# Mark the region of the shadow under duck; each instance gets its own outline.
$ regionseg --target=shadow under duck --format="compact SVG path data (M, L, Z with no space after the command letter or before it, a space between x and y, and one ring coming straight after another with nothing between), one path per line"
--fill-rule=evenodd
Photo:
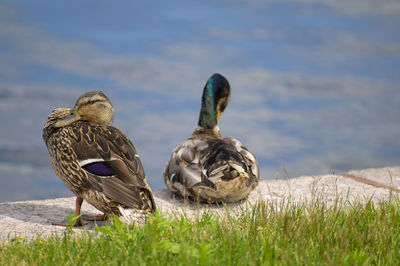
M156 207L151 190L146 181L144 170L135 148L131 141L118 129L112 126L114 109L108 98L100 91L86 93L79 97L73 109L67 108L57 108L48 117L43 130L43 138L47 146L52 166L56 173L68 188L77 196L76 201L75 215L79 215L83 199L105 214L103 216L89 217L88 220L100 220L111 214L119 216L125 223L143 222L145 214L154 212ZM75 226L82 225L82 221L79 217ZM52 223L56 225L65 225L65 223Z
M230 98L230 86L226 78L217 73L209 78L203 90L202 99L202 104L197 127L189 138L178 146L172 152L171 157L164 170L164 180L167 187L172 191L179 194L184 198L188 197L194 200L206 202L235 202L244 199L258 185L259 175L259 170L257 162L253 154L237 140L231 137L221 137L220 130L218 124L219 117L226 107Z

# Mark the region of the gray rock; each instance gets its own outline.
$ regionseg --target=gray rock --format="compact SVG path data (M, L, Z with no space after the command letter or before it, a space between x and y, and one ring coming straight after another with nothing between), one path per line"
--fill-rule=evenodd
M161 213L172 216L184 214L189 217L195 218L205 211L211 212L221 216L225 216L227 211L232 215L240 214L246 207L252 206L260 200L266 201L269 206L279 208L282 203L322 202L328 206L338 200L342 204L364 203L369 201L376 202L383 200L388 200L397 195L400 190L400 167L368 169L353 171L340 175L301 176L297 178L282 180L269 180L261 181L258 187L251 193L246 201L224 205L215 205L199 204L184 200L164 189L154 191L154 197L158 208ZM4 240L14 237L29 239L38 236L46 237L55 234L61 235L65 232L66 228L51 225L51 222L64 220L67 213L74 213L75 197L66 198L0 203L0 239ZM82 214L89 215L101 214L98 210L84 202L82 209ZM91 230L97 225L93 222L88 222L87 226L72 229L77 233L87 230ZM98 227L105 222L97 222Z

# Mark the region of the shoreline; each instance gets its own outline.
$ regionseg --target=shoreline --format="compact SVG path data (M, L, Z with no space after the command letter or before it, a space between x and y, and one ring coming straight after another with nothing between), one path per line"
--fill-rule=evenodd
M341 175L327 175L305 176L283 180L263 180L255 190L250 193L247 200L236 203L215 205L199 204L187 202L165 189L154 190L153 193L157 207L161 213L169 215L178 215L183 214L195 217L206 210L219 215L224 215L226 211L239 212L245 207L255 205L260 199L277 206L284 201L299 202L321 201L329 205L340 199L345 203L351 204L356 202L365 203L369 201L376 202L393 198L400 190L400 167L384 167L350 171ZM65 227L51 225L51 222L61 221L65 219L67 213L74 213L75 197L8 202L0 203L0 240L5 240L11 237L21 237L29 239L39 234L44 237L64 233ZM84 201L82 208L82 214L89 215L102 214ZM96 225L93 221L82 227L74 228L75 233L83 230L92 230ZM101 225L102 221L96 224Z

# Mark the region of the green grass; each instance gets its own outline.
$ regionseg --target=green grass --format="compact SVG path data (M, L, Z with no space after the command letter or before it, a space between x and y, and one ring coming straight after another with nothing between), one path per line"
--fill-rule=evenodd
M305 265L367 265L371 264L392 265L400 265L400 204L397 199L390 202L358 204L348 207L340 207L338 203L331 207L319 203L307 204L293 204L287 203L279 208L261 203L235 216L228 213L221 219L207 212L193 221L186 217L168 218L158 213L149 219L144 227L130 229L116 220L111 225L98 228L96 233L87 232L80 236L66 232L64 236L54 237L29 241L17 238L0 243L0 265L73 265L94 264L187 265L267 265L273 264L286 265L300 264Z

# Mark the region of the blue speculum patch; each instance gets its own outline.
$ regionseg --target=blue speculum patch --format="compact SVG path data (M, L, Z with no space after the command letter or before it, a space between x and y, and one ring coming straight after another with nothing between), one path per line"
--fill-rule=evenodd
M110 168L103 162L94 162L96 163L91 163L84 166L83 167L85 170L93 174L100 176L110 176L114 175L114 174Z

